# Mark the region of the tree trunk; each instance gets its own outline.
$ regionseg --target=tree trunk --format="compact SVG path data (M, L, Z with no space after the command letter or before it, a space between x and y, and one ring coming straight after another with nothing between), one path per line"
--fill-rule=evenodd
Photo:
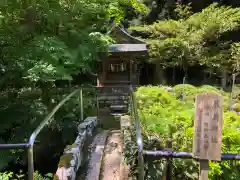
M175 76L176 70L174 65L173 69L172 80L173 85L175 82Z
M164 70L161 66L160 64L156 64L155 75L155 84L166 84L165 74Z
M225 89L227 84L227 72L225 68L222 72L221 86L224 90Z
M42 93L41 97L42 99L43 104L46 105L47 108L49 112L52 110L51 95L49 92L49 91L52 87L52 86L51 82L42 82L41 81L40 86Z
M187 84L188 82L188 73L187 69L184 69L184 75L183 80L184 82L182 83Z

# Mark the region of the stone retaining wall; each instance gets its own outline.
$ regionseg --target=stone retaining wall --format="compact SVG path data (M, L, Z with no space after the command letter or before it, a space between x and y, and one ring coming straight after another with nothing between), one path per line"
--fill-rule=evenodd
M97 117L87 117L78 127L78 133L79 133L74 143L65 147L63 154L60 158L58 166L58 168L55 175L54 176L54 180L75 180L77 171L81 166L83 163L83 147L87 138L91 137L94 130L98 123Z
M121 134L123 142L123 147L122 152L124 152L125 147L125 143L128 139L129 142L131 140L126 138L131 138L131 136L129 134L130 129L129 128L131 127L131 123L130 116L121 116L120 118L121 130ZM124 157L124 154L122 154L122 159L120 167L120 180L127 180L132 179L129 176L130 170L130 166L126 164L126 161Z

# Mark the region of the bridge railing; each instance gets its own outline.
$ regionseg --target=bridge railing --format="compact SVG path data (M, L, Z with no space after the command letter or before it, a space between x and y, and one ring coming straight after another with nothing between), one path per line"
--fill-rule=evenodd
M136 98L135 96L133 87L130 87L130 95L131 113L131 117L133 117L135 121L136 135L138 150L138 156L139 174L139 180L144 180L144 166L143 149L143 139L141 133L141 125L139 119L137 107L137 103Z
M68 101L73 97L76 95L78 95L79 101L80 115L80 119L82 122L84 117L83 102L83 90L89 89L93 89L93 87L85 87L87 88L83 88L77 89L68 95L57 104L53 109L37 127L33 132L30 137L28 142L27 143L7 144L0 144L0 150L20 149L25 149L27 150L28 162L28 178L29 180L33 180L34 178L34 157L33 159L34 144L36 139L39 134L43 129L47 125L52 122L53 118L52 118L59 109ZM98 101L97 98L96 96L96 101Z
M138 176L138 180L144 180L145 176L144 165L144 158L151 157L153 157L157 159L166 158L171 158L194 159L192 153L190 152L176 152L163 150L161 151L145 150L143 146L143 141L141 129L141 126L138 114L137 101L132 87L130 87L131 107L131 116L134 118L135 122L136 136L138 151L138 172L139 172ZM221 156L221 160L240 160L240 154L222 154ZM172 171L167 168L171 168L167 165L166 176L166 180L171 180L172 178Z
M53 119L52 118L61 107L73 97L78 94L79 101L80 115L80 119L82 122L84 118L83 101L83 91L86 90L94 90L95 93L98 88L98 90L105 89L112 89L116 88L119 89L124 89L129 88L129 85L125 86L108 86L100 87L88 85L77 89L75 90L59 102L54 108L36 128L31 135L28 142L24 143L10 144L0 144L0 150L20 149L25 149L27 150L28 162L28 178L29 180L33 180L34 178L34 157L33 159L34 144L36 139L39 134L43 129L47 125L51 123ZM97 117L99 118L99 106L98 97L96 94Z

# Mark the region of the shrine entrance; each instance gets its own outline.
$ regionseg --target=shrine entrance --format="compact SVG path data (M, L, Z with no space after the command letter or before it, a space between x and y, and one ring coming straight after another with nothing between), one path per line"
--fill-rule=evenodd
M104 59L102 59L99 65L98 80L98 86L122 86L131 85L136 86L140 84L140 71L143 57L147 54L147 48L145 43L135 38L130 35L124 30L118 26L115 26L111 33L113 39L119 44L114 44L109 46L110 55Z
M130 73L130 63L126 61L122 60L116 60L108 62L105 64L108 66L107 69L107 73L105 83L122 83L127 84L131 82Z
M137 59L131 59L132 57L125 56L125 57L110 56L109 58L102 62L102 69L99 73L99 81L101 86L105 86L124 85L139 85L139 79L140 73L139 75L140 69L140 64Z

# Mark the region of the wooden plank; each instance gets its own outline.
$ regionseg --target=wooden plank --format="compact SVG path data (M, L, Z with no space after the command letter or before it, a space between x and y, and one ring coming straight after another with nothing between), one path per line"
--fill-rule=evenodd
M218 95L214 93L203 93L199 95L198 95L196 99L196 107L194 125L193 151L193 155L195 159L196 158L204 160L212 160L217 161L221 160L221 156L222 134L222 121L223 115L222 100L221 96Z
M132 65L133 67L132 59L130 59L129 66L129 80L131 84L132 82Z
M199 180L208 180L208 176L209 166L208 160L200 160L200 169Z
M222 134L222 124L223 112L222 97L214 93L203 93L198 95L196 99L196 105L195 114L194 127L193 150L193 157L200 159L200 167L199 180L208 180L209 160L213 160L217 161L221 160L221 156Z

